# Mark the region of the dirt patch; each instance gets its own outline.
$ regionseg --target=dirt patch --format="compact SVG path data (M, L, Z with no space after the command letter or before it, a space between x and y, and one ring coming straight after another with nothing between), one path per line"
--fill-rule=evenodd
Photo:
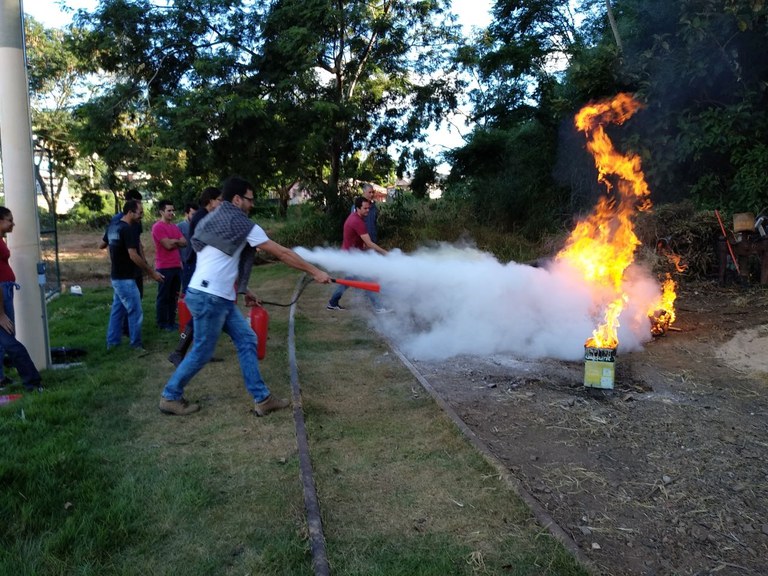
M611 392L583 387L584 363L521 359L507 356L484 358L459 357L445 362L413 362L421 372L472 429L606 575L713 574L764 574L768 548L768 354L768 296L762 289L723 289L711 283L682 288L677 328L647 345L645 351L617 356L615 387Z
M59 261L62 290L67 291L71 285L76 284L85 287L110 286L110 259L106 249L99 249L99 243L105 231L94 230L92 231L64 232L59 234ZM143 250L151 266L154 261L154 247L150 237L145 233L142 237Z

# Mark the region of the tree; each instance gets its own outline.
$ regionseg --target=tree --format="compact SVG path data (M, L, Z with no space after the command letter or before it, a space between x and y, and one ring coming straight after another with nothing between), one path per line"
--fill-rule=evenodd
M103 0L92 14L80 13L79 23L91 32L80 48L98 67L116 76L112 106L119 105L122 116L134 114L140 126L154 116L157 140L184 153L183 178L205 178L237 171L263 187L284 187L289 182L301 180L321 191L327 205L334 206L342 178L351 177L346 165L361 150L384 149L395 143L423 139L422 130L454 107L461 82L448 57L460 39L446 0L399 2L392 0L333 2L325 0L281 0L271 3L246 3L235 0L177 0L161 7L146 0Z
M410 187L415 197L421 199L428 198L430 190L435 187L438 181L439 177L437 170L437 162L433 159L427 156L422 149L418 148L413 153L413 159L414 167L410 184Z
M76 57L69 47L67 36L62 30L48 29L31 17L25 17L25 30L32 123L34 138L33 158L35 179L45 199L50 214L56 214L59 197L77 159L76 144L73 137L74 125L72 110L82 87L82 78ZM48 177L44 177L43 166L47 167Z
M764 143L768 140L768 61L754 57L768 46L768 5L750 0L692 0L675 4L658 0L624 0L615 3L617 24L623 37L624 50L619 75L648 106L626 130L632 134L632 145L643 154L647 177L658 199L677 200L693 196L701 206L739 211L763 209L767 203L768 175L757 167L768 165Z
M563 98L561 83L564 68L573 60L585 40L577 25L571 2L551 0L496 0L493 9L494 21L476 40L472 48L462 52L463 63L477 71L478 87L472 93L474 129L466 145L447 155L453 166L446 187L460 189L468 194L475 212L481 221L507 229L522 229L534 236L561 224L563 208L563 189L553 179L561 123L569 105Z

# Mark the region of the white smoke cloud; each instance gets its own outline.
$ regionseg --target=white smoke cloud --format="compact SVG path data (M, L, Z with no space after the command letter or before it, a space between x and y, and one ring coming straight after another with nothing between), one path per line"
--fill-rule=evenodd
M393 313L376 317L376 327L395 342L409 356L416 359L445 359L459 354L482 355L509 353L527 358L583 359L585 342L602 318L605 303L611 296L585 283L578 273L561 263L552 263L543 269L516 263L502 264L491 255L475 249L442 244L436 247L420 249L408 255L394 249L384 256L371 252L356 252L325 248L295 249L303 258L339 276L355 276L381 283L381 300ZM620 318L619 353L637 350L651 338L647 309L660 293L659 284L637 265L627 271L627 289L630 299ZM349 303L350 290L343 301Z

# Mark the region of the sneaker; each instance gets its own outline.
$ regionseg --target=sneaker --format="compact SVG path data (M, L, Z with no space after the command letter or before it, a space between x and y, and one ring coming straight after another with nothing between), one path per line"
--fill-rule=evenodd
M264 400L264 401L255 403L254 410L255 415L260 417L265 416L272 412L286 408L291 405L289 399L278 399L271 395Z
M393 312L393 311L394 310L383 307L377 307L373 309L376 314L385 314Z
M198 411L200 408L200 404L190 404L187 400L183 398L176 400L171 400L161 397L161 400L159 404L159 410L165 414L185 416Z
M345 310L347 309L339 304L335 305L329 303L326 307L327 310Z

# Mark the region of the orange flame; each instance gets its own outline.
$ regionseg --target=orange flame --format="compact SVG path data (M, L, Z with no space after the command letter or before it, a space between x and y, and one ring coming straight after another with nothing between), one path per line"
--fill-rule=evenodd
M651 331L654 336L662 336L677 317L674 309L674 303L677 296L675 291L676 285L670 273L666 273L666 278L662 286L662 293L659 299L648 313L651 323Z
M662 293L659 298L649 309L647 314L651 323L651 331L654 336L660 336L664 334L672 323L674 323L676 316L674 305L677 295L675 290L677 285L672 278L671 273L667 272L662 287ZM674 267L676 272L681 273L685 272L688 268L687 264L682 263L682 257L670 251L665 242L660 242L657 246L657 253L665 257Z
M604 128L607 123L622 124L642 106L631 95L622 93L611 100L590 104L581 109L575 118L576 127L585 133L588 150L593 154L599 180L606 188L608 194L600 199L593 212L577 225L557 258L568 262L583 274L588 282L603 289L607 295L603 319L585 344L590 347L617 348L619 317L629 298L623 286L624 274L635 258L635 248L641 244L634 231L634 218L637 212L651 209L650 190L642 173L640 157L632 153L621 154L614 147Z

